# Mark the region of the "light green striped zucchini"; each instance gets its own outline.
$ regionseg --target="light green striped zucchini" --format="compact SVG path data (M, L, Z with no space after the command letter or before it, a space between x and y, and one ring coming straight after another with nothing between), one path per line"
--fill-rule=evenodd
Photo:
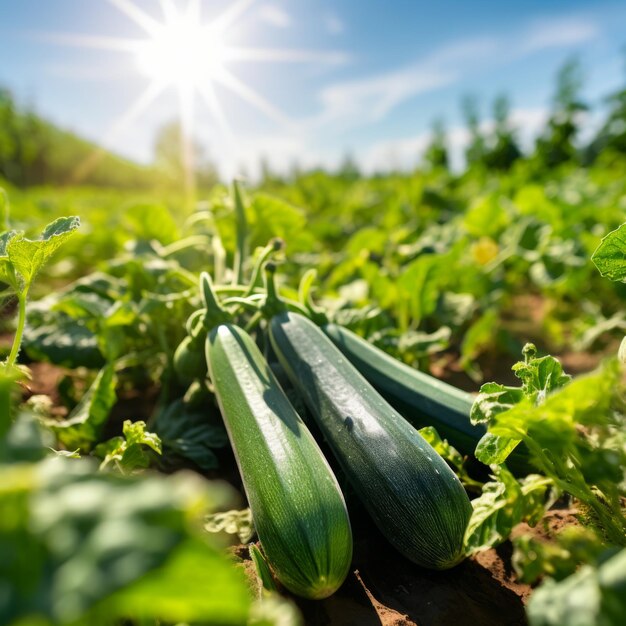
M209 372L237 461L257 532L265 554L278 580L290 591L303 597L315 599L327 597L337 590L347 576L352 556L352 535L344 499L334 475L316 442L289 401L253 340L246 332L234 325L222 324L210 331L206 345L206 355Z

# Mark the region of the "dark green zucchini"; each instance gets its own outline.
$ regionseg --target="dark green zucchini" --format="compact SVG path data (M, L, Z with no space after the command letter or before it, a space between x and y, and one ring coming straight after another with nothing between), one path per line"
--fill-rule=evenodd
M237 326L222 324L209 332L206 345L206 353L209 372L239 468L252 513L255 526L264 551L278 579L289 591L307 598L324 598L338 589L348 573L352 554L352 535L344 498L332 471L314 439L288 400L251 336Z
M484 424L473 425L470 421L470 413L474 399L472 395L409 366L399 361L349 330L334 324L325 324L323 329L345 356L399 413L416 427L434 426L439 434L464 455L473 456L477 445L486 432ZM507 461L507 465L516 475L525 475L532 471L525 448L517 448Z
M383 534L405 556L421 566L436 569L451 568L463 558L463 538L473 508L459 480L445 462L411 425L392 408L333 344L319 327L300 314L282 312L272 317L269 326L272 346L295 387L299 390L356 493Z
M473 455L477 443L487 430L483 425L472 425L469 419L470 412L473 402L473 396L431 376L413 368L397 360L351 331L335 324L326 324L323 329L341 351L360 372L385 398L397 410L416 427L432 426L436 428L439 434L462 453L468 455Z

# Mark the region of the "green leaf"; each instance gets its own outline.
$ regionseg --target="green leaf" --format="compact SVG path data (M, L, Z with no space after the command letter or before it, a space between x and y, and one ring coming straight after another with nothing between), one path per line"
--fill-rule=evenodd
M154 239L158 241L162 244L168 244L178 240L180 236L180 231L170 211L162 204L137 204L126 209L124 213L124 219L130 232L134 234L137 239L147 241Z
M18 234L18 232L14 230L6 231L0 234L0 257L7 257L7 246L9 242L12 238Z
M198 523L205 512L229 506L235 494L223 485L210 484L187 472L168 477L158 476L126 477L98 472L90 460L54 457L36 465L21 464L0 467L0 574L3 592L0 596L0 623L12 624L32 616L45 623L66 624L107 624L133 620L149 619L175 623L183 621L244 626L250 605L250 594L241 571L231 563L213 537L202 534Z
M535 584L540 577L548 576L555 580L562 580L573 574L582 564L595 563L606 549L606 545L596 532L582 526L568 526L561 530L548 542L536 538L531 535L521 535L513 538L514 551L512 563L519 580L529 584Z
M465 458L446 440L441 438L435 427L429 426L417 430L420 434L435 450L445 460L450 464L461 481L466 487L475 488L480 487L482 484L470 477L465 468Z
M441 282L444 277L442 262L442 257L435 255L423 255L410 263L404 270L397 282L401 296L408 303L408 311L412 318L413 323L417 325L424 318L434 312L441 290Z
M514 526L525 520L532 524L536 523L543 515L551 501L546 499L546 493L551 481L540 475L530 475L520 482L503 466L493 465L494 480L483 485L482 496L472 501L473 511L465 536L466 553L470 554L497 545L508 538Z
M520 443L520 439L511 438L506 436L499 436L487 431L479 441L475 450L475 456L481 462L487 465L504 463L508 457L518 445Z
M528 362L518 362L511 368L515 374L523 383L523 390L526 395L536 398L536 403L542 403L547 394L557 389L562 387L571 381L571 376L564 373L561 363L555 358L549 355L544 357L528 359Z
M626 278L626 223L605 236L593 254L591 258L601 275L613 281L624 281Z
M585 626L589 625L608 626L622 626L626 612L626 548L614 553L607 553L606 559L597 568L590 565L584 565L579 571L560 582L549 579L532 594L527 609L527 615L531 626Z
M182 400L178 400L159 412L155 421L154 427L163 444L164 460L168 463L175 462L176 457L186 459L194 463L203 470L211 470L218 468L218 461L214 451L227 445L228 438L222 423L216 418L213 422L207 414L206 408L198 409L192 408Z
M24 335L23 348L30 358L37 361L46 361L70 368L85 367L91 369L101 368L106 362L99 349L96 335L84 325L62 314L56 314L56 319L52 322L52 315L46 317L50 317L50 323L43 319L37 323L27 325Z
M499 321L499 316L497 310L491 309L486 312L471 325L465 334L461 347L461 357L460 362L465 371L471 375L475 374L480 376L480 370L476 364L475 361L480 354L493 345L496 340L497 336Z
M52 420L46 420L45 424L54 430L59 440L69 449L79 449L83 451L89 451L100 435L103 427L116 400L116 388L117 378L112 364L107 364L97 375L94 381L79 403L66 419L58 421Z
M481 496L472 501L473 511L466 533L465 539L466 553L470 554L494 546L508 538L513 526L521 520L523 515L522 493L521 486L510 472L505 467L493 466L495 480L484 484Z
M493 382L482 384L479 393L473 403L470 414L470 421L475 425L481 423L489 424L494 421L495 417L499 414L508 410L523 399L523 393L520 388L506 386Z
M6 253L16 272L18 272L27 286L31 284L36 274L56 251L79 226L80 222L79 217L62 217L49 224L44 231L41 238L37 240L31 240L26 238L21 234L12 237L6 245Z
M7 255L7 245L18 233L14 230L1 233L0 236L0 283L6 283L11 287L13 291L19 291L20 286L16 278L14 269Z
M145 422L141 421L133 422L127 419L123 425L123 437L115 437L95 447L94 453L103 459L99 469L104 469L113 463L123 474L131 473L136 470L150 466L151 456L147 448L160 455L162 451L161 442L157 435L145 430L146 426Z

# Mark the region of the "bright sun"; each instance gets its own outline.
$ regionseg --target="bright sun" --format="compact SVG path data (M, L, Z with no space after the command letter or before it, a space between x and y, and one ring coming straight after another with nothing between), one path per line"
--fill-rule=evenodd
M196 87L224 71L224 62L226 58L226 48L223 42L223 35L218 28L202 25L190 14L174 14L155 32L152 38L140 44L136 54L136 62L139 70L149 78L183 86Z
M190 147L194 133L195 101L199 100L207 107L221 134L223 149L237 145L214 86L228 90L262 113L284 126L291 126L290 122L283 113L250 86L238 78L229 66L233 62L298 62L333 63L342 62L342 53L253 47L233 45L233 28L245 12L254 4L256 0L228 0L224 11L209 21L202 18L200 0L159 0L161 18L153 17L132 0L108 0L146 33L142 38L130 39L92 35L51 35L53 41L70 46L102 48L131 55L137 71L148 79L148 83L139 95L104 133L109 142L129 128L165 91L174 89L178 94L182 141L181 149L185 168L191 182L193 175L193 152ZM77 175L78 179L97 162L97 154Z

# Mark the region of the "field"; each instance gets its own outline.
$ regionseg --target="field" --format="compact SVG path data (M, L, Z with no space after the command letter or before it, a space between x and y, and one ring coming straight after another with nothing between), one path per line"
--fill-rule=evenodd
M618 624L624 613L624 475L626 456L623 374L615 356L625 331L623 245L618 232L591 258L603 238L623 223L626 194L626 160L617 155L587 168L569 162L542 174L525 159L506 172L475 168L457 176L444 169L373 177L316 171L266 180L257 187L215 185L189 207L176 195L77 187L16 189L7 184L2 218L8 231L0 248L5 295L1 338L6 364L0 376L2 483L0 494L0 616L8 624L300 624L533 624ZM404 413L456 473L472 500L473 511L462 549L467 558L451 570L433 571L412 563L390 544L371 519L315 413L267 336L272 307L280 306L351 330L399 361L473 394L472 420L489 433L469 446L440 438L438 416ZM219 370L207 380L203 340L215 319L228 319L249 331L333 468L346 499L355 548L347 577L337 592L322 600L301 599L284 588L278 566L247 547L258 540L216 398ZM211 293L197 289L201 271L211 276Z

